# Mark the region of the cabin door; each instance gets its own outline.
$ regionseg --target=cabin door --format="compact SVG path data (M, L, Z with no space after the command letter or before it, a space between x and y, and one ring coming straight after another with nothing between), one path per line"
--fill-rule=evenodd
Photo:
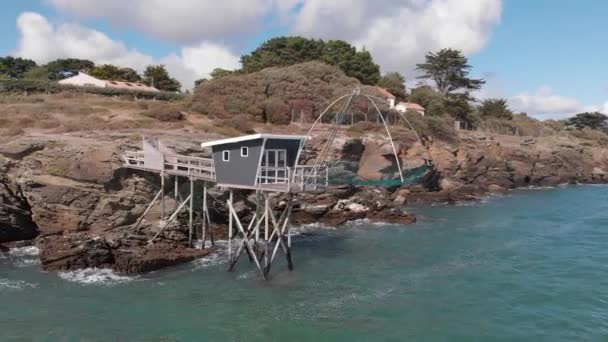
M283 184L287 182L287 176L286 149L265 149L262 159L261 178L261 183L266 184L283 183Z

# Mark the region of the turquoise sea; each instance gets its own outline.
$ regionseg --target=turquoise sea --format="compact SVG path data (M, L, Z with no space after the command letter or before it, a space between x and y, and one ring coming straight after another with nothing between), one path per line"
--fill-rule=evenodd
M57 274L40 272L34 248L16 249L0 257L0 341L608 341L608 186L577 186L551 189L521 190L476 204L414 208L420 219L418 224L407 226L381 225L361 222L337 229L303 227L294 239L295 272L288 272L282 263L274 267L272 280L263 283L245 258L234 273L225 272L224 258L220 257L138 277L120 277L102 269Z

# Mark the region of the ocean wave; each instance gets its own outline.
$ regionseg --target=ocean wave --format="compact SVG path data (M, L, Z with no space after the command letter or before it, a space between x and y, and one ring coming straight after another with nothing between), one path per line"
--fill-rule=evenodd
M20 280L11 280L3 278L0 278L0 290L22 290L26 288L36 288L37 286L38 285L30 283Z
M110 269L87 268L85 269L63 272L58 273L59 277L67 281L90 285L114 285L129 282L138 279L138 276L122 276L115 273Z

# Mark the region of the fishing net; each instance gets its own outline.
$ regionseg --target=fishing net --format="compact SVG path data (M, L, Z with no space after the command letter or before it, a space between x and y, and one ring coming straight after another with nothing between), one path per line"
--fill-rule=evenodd
M341 161L336 163L329 168L329 172L328 181L329 185L347 185L370 186L381 186L390 187L395 186L414 185L420 183L424 176L430 172L435 168L431 161L418 167L402 170L403 180L399 177L394 175L394 173L388 174L377 179L362 179L357 176L357 173L359 165L355 162L347 162Z

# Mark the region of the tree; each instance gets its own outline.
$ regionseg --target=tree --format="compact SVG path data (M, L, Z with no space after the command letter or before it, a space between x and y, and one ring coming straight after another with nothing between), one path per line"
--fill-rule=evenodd
M36 66L23 74L23 79L33 80L44 81L48 81L49 79L49 72L47 67L45 66Z
M322 40L309 39L301 37L276 37L265 42L250 54L241 56L242 71L246 73L256 72L268 67L279 66L286 66L316 60L320 60L332 65L338 66L346 75L359 79L363 84L376 84L380 77L380 70L378 65L374 63L371 54L367 51L357 51L355 47L344 41L338 40L333 40L326 42Z
M136 83L137 82L141 82L142 80L141 76L134 70L130 68L123 68L113 65L109 64L105 64L100 66L96 66L89 71L90 75L101 79L108 80L113 80Z
M60 80L74 75L81 71L86 72L90 70L95 66L92 61L80 59L69 58L67 59L58 59L53 61L46 64L49 74L48 78L52 80Z
M148 85L155 87L160 90L165 91L175 92L179 91L181 87L181 83L175 79L170 76L166 69L164 65L151 65L146 68L144 72L144 77L143 81Z
M405 77L400 74L401 73L396 72L388 73L381 77L377 84L381 87L386 89L398 99L405 100L406 96Z
M367 50L357 51L355 47L344 41L338 40L331 40L324 44L321 54L320 59L329 64L337 66L347 75L358 79L365 84L376 84L380 78L380 70L378 65L374 63L371 55Z
M212 78L213 79L217 79L228 76L232 75L234 72L235 71L228 70L221 68L215 68L210 74L210 75Z
M442 116L448 114L447 105L447 101L445 97L441 94L428 86L423 86L412 89L411 93L409 96L409 101L419 104L425 108L426 115L431 116Z
M203 79L199 79L194 82L194 88L197 88L205 82L206 82L209 80L205 78L201 78Z
M576 115L566 121L568 125L572 125L579 129L587 127L598 130L604 130L608 129L608 116L598 112L584 112Z
M321 55L325 44L322 40L308 39L301 37L279 37L268 40L248 55L243 55L241 58L242 68L244 72L249 73L258 71L268 67L277 66L286 66L309 61L321 59Z
M506 99L485 99L479 107L479 114L483 117L492 117L502 119L506 119L511 120L513 117L513 113L508 107Z
M473 90L479 90L486 80L481 79L473 79L469 77L471 67L468 63L467 58L463 55L461 51L452 49L443 49L436 53L428 53L425 57L425 63L417 64L417 69L423 73L419 78L432 80L441 94L447 97L451 96L456 93L465 94L469 99L469 92Z
M18 79L23 78L24 73L33 68L37 66L35 62L28 59L24 59L19 57L15 58L11 56L7 56L5 57L0 57L0 75L5 75L6 78L11 79Z

